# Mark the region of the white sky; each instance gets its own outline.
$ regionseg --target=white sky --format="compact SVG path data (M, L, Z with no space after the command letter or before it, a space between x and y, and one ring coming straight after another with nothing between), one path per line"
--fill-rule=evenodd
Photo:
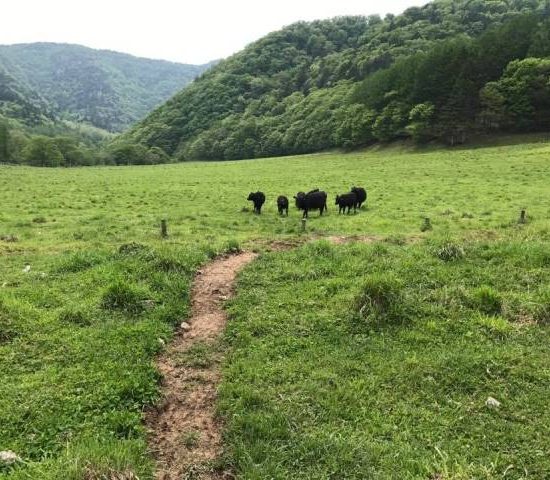
M229 0L133 0L2 0L0 31L0 44L24 43L40 41L74 43L96 48L108 49L145 57L197 64L228 56L268 33L300 20L322 19L342 15L359 15L399 13L411 6L425 4L428 0Z

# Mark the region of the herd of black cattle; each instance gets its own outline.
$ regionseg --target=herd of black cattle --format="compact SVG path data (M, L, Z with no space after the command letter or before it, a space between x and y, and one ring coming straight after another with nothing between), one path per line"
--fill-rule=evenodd
M319 210L321 215L328 210L327 205L327 193L316 189L307 193L303 192L299 192L294 197L296 206L299 210L303 210L303 218L308 218L308 211ZM336 196L335 204L339 206L339 213L346 212L349 214L352 207L356 211L367 200L367 193L365 189L361 187L352 187L349 193ZM260 214L266 199L264 192L259 191L254 193L250 193L247 200L253 202L254 206L254 212ZM289 201L286 196L279 196L277 199L277 205L280 216L286 213L288 217Z

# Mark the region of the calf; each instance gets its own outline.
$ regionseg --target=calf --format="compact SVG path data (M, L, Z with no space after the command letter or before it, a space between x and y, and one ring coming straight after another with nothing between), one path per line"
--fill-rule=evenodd
M336 196L335 204L339 206L339 214L344 213L347 207L347 213L350 214L351 207L355 208L354 209L354 213L356 212L357 196L354 192L352 192L345 194Z
M365 189L361 187L355 187L355 186L351 188L351 192L355 193L357 197L357 201L356 208L360 209L363 203L366 201L367 197L367 193Z
M247 199L248 201L252 201L254 205L254 212L258 214L261 214L261 209L263 205L265 202L265 196L263 192L258 191L254 193L250 193Z
M277 204L279 215L284 215L282 214L286 212L286 216L288 216L289 202L288 198L285 196L279 196L277 199Z

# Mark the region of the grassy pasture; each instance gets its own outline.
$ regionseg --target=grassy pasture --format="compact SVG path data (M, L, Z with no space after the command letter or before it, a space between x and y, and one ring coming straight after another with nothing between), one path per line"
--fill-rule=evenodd
M151 476L140 412L158 398L157 376L151 360L187 313L189 283L196 269L214 255L237 244L253 248L264 241L300 237L300 215L293 208L288 219L276 216L275 196L320 187L329 192L329 216L311 215L307 235L368 234L387 240L373 246L330 246L322 242L290 252L264 255L242 274L238 297L230 307L234 318L224 343L228 351L219 412L227 418L227 459L244 478L396 478L501 478L510 464L506 478L544 478L550 475L546 399L549 390L547 304L550 226L550 147L546 143L418 153L387 150L344 155L332 154L237 162L65 170L0 166L0 357L0 450L14 449L26 463L0 472L0 478L100 478L112 471L132 471L144 479ZM368 207L358 215L337 216L333 194L347 191L353 183L369 188ZM399 298L399 311L361 309L357 299L370 287ZM254 216L245 196L260 188L269 197L262 216ZM488 411L483 403L488 394L504 402L500 410ZM168 219L170 239L159 239L159 219ZM529 224L519 227L516 220L522 207L528 208ZM430 217L434 230L420 233L423 217ZM420 240L413 245L400 245L411 235Z

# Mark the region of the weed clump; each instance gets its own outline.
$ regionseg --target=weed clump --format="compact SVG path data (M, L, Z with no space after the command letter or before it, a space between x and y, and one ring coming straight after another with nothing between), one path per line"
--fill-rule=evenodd
M105 291L102 296L101 304L102 308L109 310L121 310L130 313L137 314L143 311L146 305L146 296L144 291L122 281L118 281L118 282L111 284Z
M402 320L403 309L402 308L404 299L402 282L394 276L387 274L378 274L367 277L364 281L359 294L355 300L355 309L364 320L387 321L394 322L398 320Z
M488 286L482 286L473 291L473 306L486 315L501 315L503 303L500 293Z
M451 242L446 242L435 249L435 255L441 260L447 262L457 261L463 258L465 254L465 252L462 246L458 244Z
M37 217L33 218L32 222L36 224L43 224L47 222L46 218L42 216Z

